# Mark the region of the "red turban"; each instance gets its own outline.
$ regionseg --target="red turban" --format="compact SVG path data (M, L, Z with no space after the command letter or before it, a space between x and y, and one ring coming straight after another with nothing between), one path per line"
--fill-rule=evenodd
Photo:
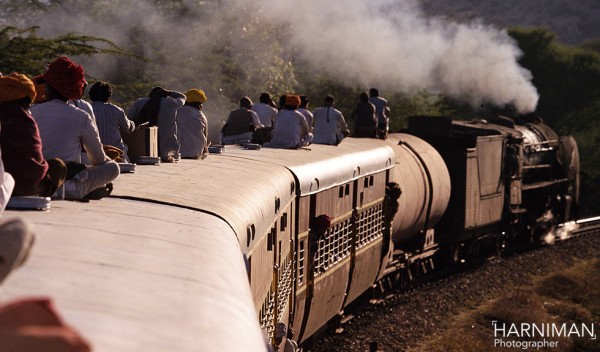
M0 102L7 102L16 100L28 97L33 101L35 99L36 93L34 85L32 81L25 75L16 73L12 73L11 75L7 76L0 76Z
M300 97L297 95L287 95L285 101L285 105L292 106L296 106L296 107L300 105L301 101Z
M81 98L86 82L84 78L84 70L82 66L75 63L65 56L59 58L50 64L47 71L43 76L47 84L54 88L59 93L68 100Z

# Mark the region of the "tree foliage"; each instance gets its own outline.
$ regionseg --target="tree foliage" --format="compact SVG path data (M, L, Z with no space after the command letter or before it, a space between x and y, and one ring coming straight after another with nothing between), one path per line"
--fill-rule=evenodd
M46 65L60 55L79 56L89 56L99 54L124 55L130 56L132 54L120 48L110 41L101 38L71 33L51 38L43 38L37 35L38 27L31 27L24 29L8 26L0 29L0 63L0 72L8 73L13 71L32 75L36 75L44 71Z

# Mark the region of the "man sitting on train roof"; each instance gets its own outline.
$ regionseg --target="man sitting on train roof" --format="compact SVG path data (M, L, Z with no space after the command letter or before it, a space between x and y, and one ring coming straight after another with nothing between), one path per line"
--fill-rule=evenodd
M181 158L204 159L208 156L208 124L206 116L202 111L203 105L207 98L203 90L195 89L190 89L185 94L187 98L185 105L180 108L177 112L177 136L180 146Z
M122 135L128 134L134 131L136 126L134 122L128 118L123 109L109 102L113 92L112 86L107 82L100 81L93 84L89 92L89 96L92 101L91 105L96 117L96 123L103 146L112 146L117 148L123 152L123 161L130 162L127 153L128 149L122 139Z
M180 147L177 138L177 125L176 120L177 114L177 110L185 104L186 96L182 93L175 91L170 91L160 87L154 87L146 98L137 99L128 111L128 115L138 126L145 123L149 123L149 126L158 126L158 144L159 154L163 162L170 163L174 162Z
M314 136L313 143L318 144L338 145L343 139L349 135L349 131L343 115L340 111L334 108L335 97L329 95L324 98L324 106L313 111L314 121Z
M309 128L305 118L297 109L301 102L300 97L296 95L286 95L284 108L276 116L272 133L272 140L264 145L268 147L279 148L297 148L308 145L312 142L313 135L309 132Z
M82 66L75 63L66 57L61 57L49 65L48 71L43 75L46 82L46 94L48 101L31 107L31 112L38 125L43 145L43 153L45 158L59 158L65 161L68 169L67 178L64 185L66 199L75 199L90 198L97 199L109 194L112 189L110 182L119 175L119 165L108 157L103 150L97 128L89 114L78 108L69 105L67 101L81 96L81 92L84 86L84 71ZM81 165L81 152L83 146L92 166Z
M240 99L239 105L239 109L231 111L226 122L221 131L221 144L236 144L241 141L251 141L252 139L253 131L258 128L264 127L260 121L258 116L255 112L251 110L253 104L250 98L245 96Z
M366 92L362 92L359 97L359 101L352 113L352 117L354 122L354 130L352 136L360 138L377 138L378 128L378 122L375 105L369 101L369 97Z
M14 177L15 185L13 192L13 196L35 196L50 197L64 182L66 175L66 167L63 161L59 159L51 159L46 161L42 153L42 144L37 124L28 110L30 104L35 98L36 94L33 82L25 75L14 73L8 76L0 77L0 119L2 126L0 133L1 145L3 152L3 160L6 170Z

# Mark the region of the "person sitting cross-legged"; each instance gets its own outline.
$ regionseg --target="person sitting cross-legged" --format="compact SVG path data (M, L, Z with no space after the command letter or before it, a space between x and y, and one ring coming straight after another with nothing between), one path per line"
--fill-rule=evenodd
M88 198L97 199L109 194L112 189L111 181L119 175L119 165L108 157L105 153L95 124L88 113L67 103L69 99L80 97L85 82L83 67L75 63L66 57L61 57L50 64L45 74L47 102L33 106L31 112L38 125L42 141L44 158L59 158L65 161L68 170L65 185L65 199L77 199ZM81 165L81 154L82 146L86 152L91 165Z

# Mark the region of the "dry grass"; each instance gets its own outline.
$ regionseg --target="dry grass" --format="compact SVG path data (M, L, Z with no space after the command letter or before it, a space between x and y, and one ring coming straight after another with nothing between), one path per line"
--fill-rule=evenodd
M553 323L563 324L584 323L588 326L596 321L595 331L597 335L599 328L598 323L600 316L600 281L598 277L600 266L600 258L581 262L566 270L541 278L531 287L522 287L507 295L486 303L476 309L457 316L443 335L418 347L415 351L431 351L435 352L450 351L470 352L489 351L522 351L524 349L494 348L494 335L492 321L509 324L534 323L538 324ZM558 341L558 346L527 350L556 352L563 351L600 351L600 340L592 340L588 337L580 338L553 338L547 340Z

